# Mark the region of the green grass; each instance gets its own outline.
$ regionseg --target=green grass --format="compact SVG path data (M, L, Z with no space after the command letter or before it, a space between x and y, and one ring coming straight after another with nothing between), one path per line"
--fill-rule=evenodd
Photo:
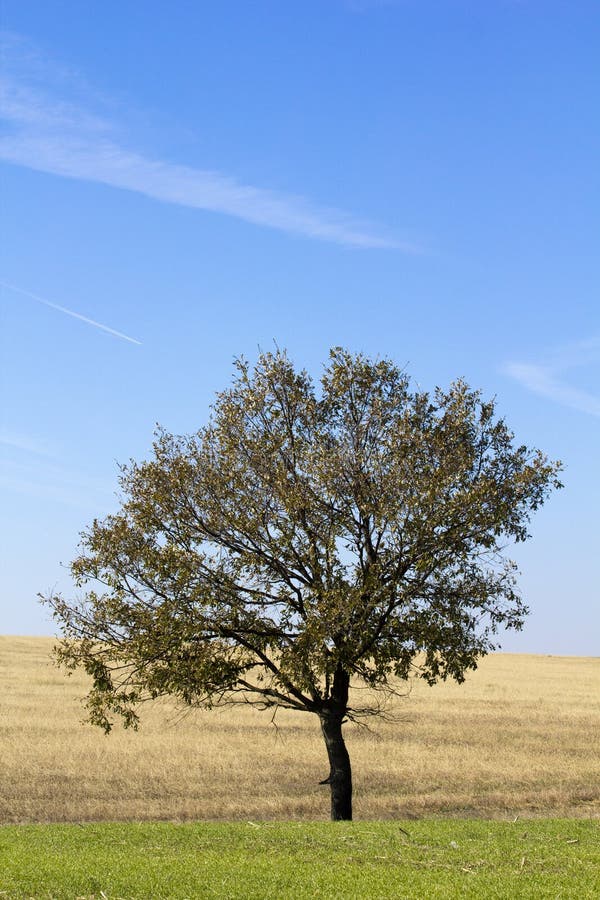
M600 822L576 820L526 820L514 822L447 820L422 820L409 822L181 824L108 824L7 826L0 828L0 899L9 898L146 898L172 900L187 898L275 898L451 898L593 898L600 896Z

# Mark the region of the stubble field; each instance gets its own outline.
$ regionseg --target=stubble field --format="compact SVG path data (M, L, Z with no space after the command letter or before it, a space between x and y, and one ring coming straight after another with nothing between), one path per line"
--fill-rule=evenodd
M273 726L269 715L246 708L184 713L166 702L146 710L138 734L117 728L109 737L82 722L83 710L77 698L85 694L85 679L78 675L68 678L50 661L52 639L0 637L0 752L3 770L0 785L0 823L228 820L323 820L328 818L328 789L317 784L327 774L326 755L315 716L280 712ZM415 680L407 696L394 702L395 722L372 722L372 732L349 725L345 733L354 768L356 819L413 819L425 817L488 818L506 819L540 817L596 818L600 812L600 659L496 654L485 659L464 685L445 684L431 688Z

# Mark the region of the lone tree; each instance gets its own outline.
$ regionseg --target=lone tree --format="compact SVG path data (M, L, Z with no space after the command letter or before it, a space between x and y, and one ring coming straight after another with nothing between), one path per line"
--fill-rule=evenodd
M88 592L76 602L47 596L63 632L57 658L68 668L82 667L93 679L86 703L90 720L108 732L116 715L135 728L141 701L169 694L192 706L244 703L309 712L318 715L328 754L332 820L352 819L351 765L342 732L343 723L381 712L378 696L415 671L430 684L450 676L459 682L494 645L491 638L501 628L520 629L527 610L515 587L516 565L502 556L503 542L526 540L528 519L558 482L559 464L524 446L516 446L504 421L495 417L494 406L459 380L446 391L411 392L409 380L390 360L373 360L335 348L317 391L307 372L297 372L284 352L262 354L254 368L238 360L232 387L217 395L209 424L191 437L175 437L158 430L151 460L121 467L121 511L93 524L82 536L81 554L71 565L74 580ZM375 690L365 692L373 701L353 702L352 681Z

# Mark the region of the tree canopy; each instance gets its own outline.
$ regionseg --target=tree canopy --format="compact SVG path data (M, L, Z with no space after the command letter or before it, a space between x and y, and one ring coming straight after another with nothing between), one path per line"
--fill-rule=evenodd
M516 587L516 565L504 556L504 545L527 540L529 517L557 486L560 466L540 452L518 444L493 405L459 379L446 390L412 390L408 376L389 359L369 359L335 347L317 388L307 372L297 370L284 352L262 353L254 367L240 359L231 387L217 395L209 422L192 436L177 437L158 430L150 460L121 467L122 500L119 512L93 524L82 536L81 551L70 567L77 585L86 591L77 601L48 596L63 632L58 659L69 668L83 667L93 680L87 702L90 720L109 731L116 716L136 727L140 702L169 694L194 707L237 702L312 712L319 716L329 758L333 818L351 818L351 770L342 734L342 722L380 713L379 694L415 672L430 683L450 677L459 681L492 648L499 629L520 629L527 611ZM357 703L351 684L370 685Z

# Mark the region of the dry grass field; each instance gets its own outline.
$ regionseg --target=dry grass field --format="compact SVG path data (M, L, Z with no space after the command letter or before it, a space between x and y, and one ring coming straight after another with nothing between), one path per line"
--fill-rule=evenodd
M269 715L248 709L185 713L165 703L146 710L138 734L117 729L108 737L81 721L84 715L77 699L85 692L85 680L78 675L69 678L50 661L52 639L0 637L0 760L0 823L120 820L212 820L327 819L329 807L328 789L316 783L327 774L326 755L315 716L281 712L274 728ZM347 725L346 734L354 770L356 819L419 818L424 816L505 818L542 816L597 817L600 813L600 659L497 654L488 657L464 685L446 684L431 688L416 680L408 696L395 702L396 723L372 722L373 732Z

